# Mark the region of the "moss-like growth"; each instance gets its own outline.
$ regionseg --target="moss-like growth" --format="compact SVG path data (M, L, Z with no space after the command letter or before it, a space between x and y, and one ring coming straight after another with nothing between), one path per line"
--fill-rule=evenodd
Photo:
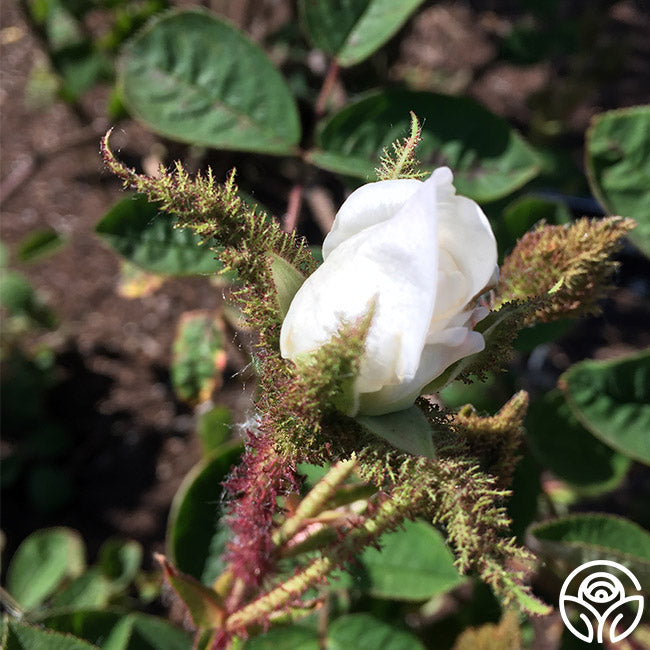
M411 110L411 127L409 136L403 140L393 143L390 148L384 148L380 160L380 164L375 171L378 180L391 180L407 178L420 179L430 175L429 171L422 170L421 165L415 154L417 147L421 140L421 126L415 114Z
M525 318L521 326L532 324L536 322L548 322L561 317L581 315L598 312L598 302L609 288L608 281L618 264L611 258L620 248L624 235L635 226L634 220L615 217L596 220L582 218L567 226L541 225L521 238L513 251L505 260L501 270L495 305L497 309L508 302L527 300L537 297L546 297L545 302Z
M211 171L191 177L178 162L170 172L161 166L159 177L153 178L139 174L116 159L109 146L110 130L102 141L102 155L109 170L119 177L125 186L143 194L152 202L158 204L162 210L177 218L176 226L191 229L206 242L214 242L224 250L215 249L227 268L236 271L242 286L236 294L241 301L244 314L249 324L260 333L260 345L278 349L279 331L283 316L277 296L271 267L274 253L305 276L314 271L317 264L305 242L294 234L284 232L277 221L249 206L239 196L233 170L224 184L216 183Z
M454 417L454 421L462 428L470 449L480 460L482 466L487 473L495 477L500 487L507 488L511 483L515 467L520 458L518 452L523 435L523 424L529 401L528 394L523 390L513 396L500 410L496 415L489 417L482 417L477 414L473 406L469 404L462 407Z

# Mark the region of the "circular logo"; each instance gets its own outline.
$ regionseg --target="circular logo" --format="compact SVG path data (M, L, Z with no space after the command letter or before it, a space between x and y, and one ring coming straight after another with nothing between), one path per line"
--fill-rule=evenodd
M618 563L608 560L597 560L584 563L571 572L564 582L560 594L559 608L563 621L570 632L580 639L588 643L594 640L602 644L606 626L608 626L608 640L614 643L626 638L638 625L643 614L644 600L640 594L627 595L626 588L630 591L641 591L641 584L630 570ZM582 624L578 624L582 631L569 619L566 609L567 604L577 611ZM636 614L631 624L622 627L622 620L627 606ZM619 575L604 569L613 568ZM568 595L569 591L578 595Z

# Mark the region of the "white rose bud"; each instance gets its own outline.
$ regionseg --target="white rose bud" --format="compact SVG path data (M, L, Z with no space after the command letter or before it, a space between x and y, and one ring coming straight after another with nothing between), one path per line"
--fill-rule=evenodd
M477 298L494 284L498 274L496 241L486 216L475 202L465 197L456 195L451 171L444 167L438 169L424 182L412 179L390 180L366 184L353 192L341 207L323 245L323 263L302 285L293 299L282 326L280 342L282 356L295 361L329 341L345 323L352 323L363 317L374 304L374 310L357 379L354 385L354 404L348 415L379 415L410 407L424 387L438 377L453 363L484 348L483 335L473 331L474 325L488 314L487 308L477 305Z

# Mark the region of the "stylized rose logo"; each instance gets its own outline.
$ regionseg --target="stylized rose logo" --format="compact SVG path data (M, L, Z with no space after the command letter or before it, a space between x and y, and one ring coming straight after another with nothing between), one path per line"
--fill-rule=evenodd
M560 595L560 612L564 622L570 632L583 641L590 643L595 639L602 644L605 624L609 622L609 639L614 643L623 639L633 632L640 620L643 613L644 600L641 595L627 596L625 588L620 578L608 571L591 571L592 568L612 567L629 579L630 585L637 591L641 591L641 585L635 576L625 567L615 562L607 560L597 560L582 564L569 574L562 587ZM567 602L578 610L580 618L586 626L586 632L579 631L569 619L566 610ZM635 619L622 631L618 630L624 614L624 609L626 605L636 610ZM575 577L585 574L577 588L577 596L567 595L567 591L571 588Z

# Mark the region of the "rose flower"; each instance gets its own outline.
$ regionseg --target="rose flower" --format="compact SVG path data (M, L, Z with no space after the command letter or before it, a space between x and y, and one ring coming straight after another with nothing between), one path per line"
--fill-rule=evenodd
M298 363L333 337L344 323L353 323L374 309L348 415L379 415L408 408L422 391L453 363L484 348L484 336L472 330L476 323L487 315L488 310L477 303L479 296L493 286L498 275L496 241L486 216L473 200L456 194L451 171L442 166L424 182L412 179L389 180L366 184L352 193L337 213L332 229L323 243L323 263L302 285L293 299L282 326L280 343L282 356Z

